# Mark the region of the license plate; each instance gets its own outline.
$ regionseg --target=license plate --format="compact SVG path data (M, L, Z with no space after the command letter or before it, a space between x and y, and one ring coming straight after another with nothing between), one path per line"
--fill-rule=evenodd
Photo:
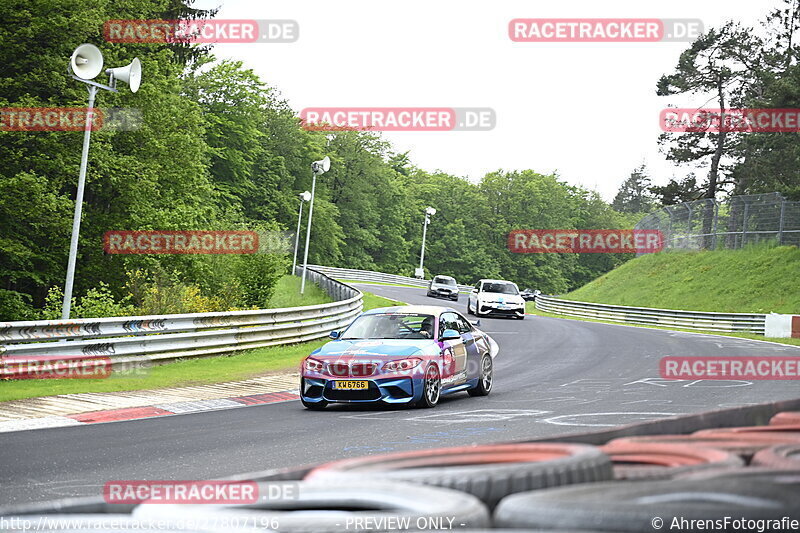
M334 381L332 385L332 389L343 390L364 390L368 389L368 381Z

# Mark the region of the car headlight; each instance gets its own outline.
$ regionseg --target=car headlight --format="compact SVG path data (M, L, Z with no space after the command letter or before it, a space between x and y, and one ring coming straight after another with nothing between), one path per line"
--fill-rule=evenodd
M309 357L305 359L304 366L305 370L312 372L316 372L321 373L324 367L324 363L320 361Z
M383 370L387 372L405 372L410 370L418 366L423 360L419 358L407 358L409 359L404 359L386 362L383 366Z

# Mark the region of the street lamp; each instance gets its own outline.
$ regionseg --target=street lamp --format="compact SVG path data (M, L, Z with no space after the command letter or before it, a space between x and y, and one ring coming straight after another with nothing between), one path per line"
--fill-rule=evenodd
M430 217L436 214L436 209L432 207L427 207L425 210L425 217L424 221L422 242L421 249L420 262L420 266L415 271L415 277L422 279L424 278L424 270L423 266L424 264L425 246L426 238L427 226L430 222Z
M308 259L309 245L312 219L315 194L315 189L316 177L328 171L331 163L330 158L326 156L324 159L312 163L311 167L313 176L312 181L311 197L310 202L304 253L304 257L303 272L302 276L300 294L304 294Z
M91 44L84 44L77 47L70 58L71 77L76 80L87 85L89 95L82 152L77 189L75 207L62 310L62 320L69 319L82 210L82 206L87 168L90 137L94 113L94 102L98 89L103 89L118 93L116 86L117 79L127 83L132 93L138 92L141 82L141 63L137 57L128 66L104 70L109 76L109 84L106 85L92 81L103 69L103 56L99 49Z
M301 227L301 223L303 207L304 203L311 200L311 194L308 190L304 192L299 194L299 198L301 199L299 209L298 219L296 235L294 251L293 265L291 273L295 276L296 269L297 257L299 241L299 234Z

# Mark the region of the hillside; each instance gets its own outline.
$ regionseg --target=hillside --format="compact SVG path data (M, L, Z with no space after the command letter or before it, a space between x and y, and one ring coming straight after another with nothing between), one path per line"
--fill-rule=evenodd
M684 251L672 251L642 256L629 261L571 293L564 295L565 299L633 306L726 312L800 313L800 249L793 247L776 247L758 246L740 250L688 252Z

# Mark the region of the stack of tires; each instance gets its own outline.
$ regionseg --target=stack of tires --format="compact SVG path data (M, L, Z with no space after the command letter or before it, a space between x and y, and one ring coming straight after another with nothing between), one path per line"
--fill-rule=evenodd
M510 529L556 533L690 531L790 530L792 520L800 521L800 413L779 413L765 426L708 429L685 435L653 435L618 438L599 445L552 442L516 443L447 448L367 456L336 461L294 471L251 476L265 495L271 484L288 480L296 485L296 498L260 499L253 504L221 505L176 505L147 502L127 507L108 505L97 499L0 510L9 531L24 531L8 519L25 519L29 524L47 516L49 527L38 531L178 531L215 532L230 531L331 532L338 531L410 531L452 529L479 531ZM107 517L120 521L112 528ZM84 526L74 525L82 517Z

